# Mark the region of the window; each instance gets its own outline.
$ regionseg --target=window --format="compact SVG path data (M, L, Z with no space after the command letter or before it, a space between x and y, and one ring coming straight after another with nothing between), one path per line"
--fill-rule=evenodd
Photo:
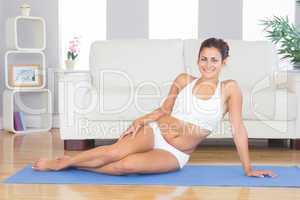
M78 36L80 37L80 54L78 58L78 62L76 64L76 69L87 70L89 67L89 52L91 43L97 40L106 40L106 0L96 0L98 1L90 0L81 1L79 0L60 0L59 4L60 36L61 58L61 64L66 59L69 41L73 39L73 37Z
M258 0L243 0L243 40L269 40L265 36L265 32L263 32L263 26L259 24L259 20L268 18L272 18L274 16L288 16L290 22L295 23L295 0L274 0L270 1ZM286 59L279 59L279 65L279 69L288 69L292 67L291 63ZM279 58L283 56L279 55Z
M289 20L294 23L295 19L295 0L271 0L267 1L263 0L243 0L243 40L267 40L264 36L265 34L262 30L263 26L259 25L259 20L267 18L271 18L274 16L288 16Z
M158 0L149 0L149 39L161 39L178 38L182 39L193 38L198 38L198 4L199 0L162 0L164 1Z

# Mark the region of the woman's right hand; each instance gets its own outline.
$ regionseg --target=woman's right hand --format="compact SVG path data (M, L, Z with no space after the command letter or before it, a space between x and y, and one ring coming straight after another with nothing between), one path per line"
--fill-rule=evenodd
M143 123L139 120L135 120L129 127L129 128L122 133L118 139L119 140L123 139L126 136L132 134L133 139L137 133L140 129L141 128L143 127Z

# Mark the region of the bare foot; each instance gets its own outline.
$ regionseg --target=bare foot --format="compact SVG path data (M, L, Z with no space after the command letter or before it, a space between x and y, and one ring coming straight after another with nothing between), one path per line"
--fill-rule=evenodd
M56 171L62 169L60 161L47 159L46 158L42 158L35 162L32 166L33 169L39 171Z
M63 156L59 156L55 158L55 160L60 161L66 161L70 159L72 157L67 155L61 155Z

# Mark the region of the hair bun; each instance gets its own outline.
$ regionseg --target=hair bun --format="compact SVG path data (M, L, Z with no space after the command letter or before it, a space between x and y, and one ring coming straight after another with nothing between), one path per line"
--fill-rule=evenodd
M202 44L201 44L198 56L198 60L199 59L201 51L205 48L209 48L212 47L216 48L220 51L222 58L222 60L226 59L229 55L229 45L222 39L215 38L213 37L214 38L209 38L202 42Z

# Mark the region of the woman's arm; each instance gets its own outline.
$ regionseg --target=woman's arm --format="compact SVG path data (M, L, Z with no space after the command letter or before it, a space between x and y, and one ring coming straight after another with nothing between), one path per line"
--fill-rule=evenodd
M157 120L163 116L171 113L176 99L178 94L188 81L188 79L191 77L187 74L185 73L181 73L183 74L178 75L172 84L168 94L161 107L158 108L152 112L141 117L136 119L139 122L143 125L144 124L146 124L152 121L156 121Z
M262 177L266 175L269 176L275 176L275 174L271 171L265 170L261 170L253 171L252 167L251 166L248 145L248 134L242 120L242 93L236 81L232 81L228 83L227 82L228 86L226 90L229 90L229 98L228 102L229 110L229 119L231 123L233 138L236 148L244 169L245 173L247 176L251 176Z
M160 118L167 113L164 113L160 107L156 109L150 113L147 114L134 120L133 124L142 126L152 121L158 120Z
M187 73L183 73L179 75L178 75L172 84L167 97L166 98L163 103L162 106L156 109L152 112L136 119L135 119L130 127L121 135L120 139L124 137L126 135L130 133L135 133L143 126L148 123L152 121L156 121L157 120L163 116L171 113L176 99L178 94L182 88L183 88L187 81L190 77Z

